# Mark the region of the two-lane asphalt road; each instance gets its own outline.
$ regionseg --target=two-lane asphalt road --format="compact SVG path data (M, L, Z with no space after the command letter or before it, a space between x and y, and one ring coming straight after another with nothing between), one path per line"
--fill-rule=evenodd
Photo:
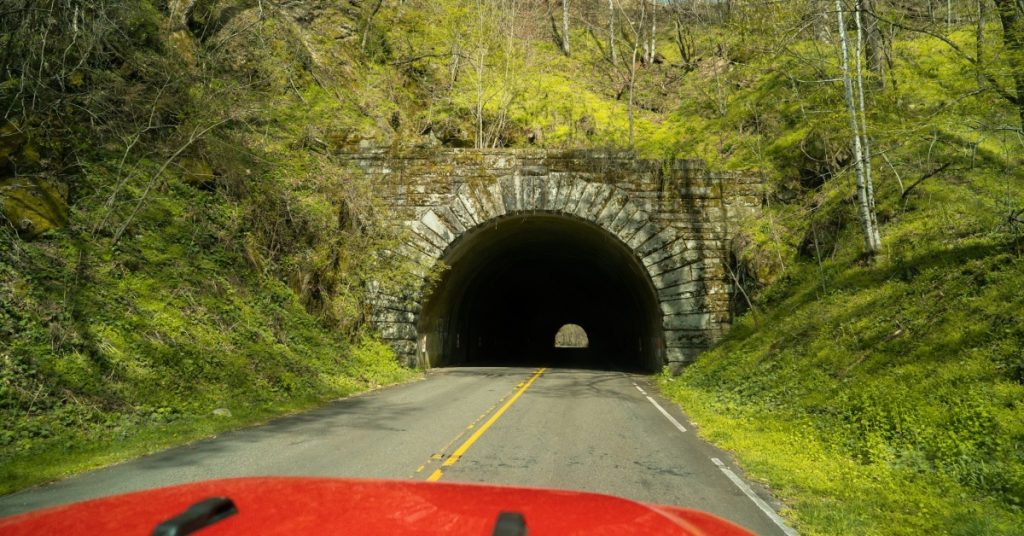
M425 380L340 400L321 409L276 420L266 425L231 433L0 498L0 516L95 497L205 479L262 475L335 476L479 482L583 490L617 495L635 500L701 509L725 517L760 534L796 534L782 524L769 505L774 503L765 491L742 480L731 466L729 455L696 438L692 427L678 409L658 397L644 376L609 371L488 367L442 369L430 372Z

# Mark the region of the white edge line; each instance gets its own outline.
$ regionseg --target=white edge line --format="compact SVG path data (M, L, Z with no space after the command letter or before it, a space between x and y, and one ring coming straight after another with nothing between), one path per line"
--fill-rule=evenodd
M758 496L753 491L748 484L741 479L722 462L717 458L712 457L711 460L748 498L752 500L759 509L763 512L788 536L799 536L797 532L786 524L784 520L766 503Z
M638 391L645 395L646 395L646 393L639 385L635 384L634 385Z
M681 424L672 416L650 396L645 396L667 419L681 432L686 432L686 428Z

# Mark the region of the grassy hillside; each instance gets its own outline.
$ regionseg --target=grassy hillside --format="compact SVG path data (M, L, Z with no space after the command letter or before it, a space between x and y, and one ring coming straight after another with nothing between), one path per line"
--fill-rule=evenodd
M412 376L366 328L363 302L367 280L393 285L402 281L401 267L381 261L375 252L398 239L384 224L370 185L359 181L330 153L360 139L357 131L370 121L359 114L347 91L366 73L321 69L321 62L348 61L347 48L316 62L303 41L316 31L295 21L298 14L252 2L201 3L187 24L176 24L173 12L142 2L83 4L87 18L63 3L38 18L5 19L3 38L9 67L22 78L0 85L8 114L3 133L3 225L0 231L0 493L246 424ZM335 9L333 21L338 32L357 15Z
M756 319L751 314L740 321L726 341L677 378L663 378L663 388L690 412L705 437L735 452L750 474L769 483L786 502L799 530L811 534L1016 534L1021 525L1024 475L1020 444L1024 435L1020 313L1024 268L1017 246L986 240L967 240L943 249L929 248L916 257L869 267L826 264L827 290L822 289L816 267L806 266L772 291L779 293Z
M875 177L884 246L881 256L866 259L852 198L854 188L835 59L813 52L823 44L797 40L766 51L746 51L747 60L728 74L733 83L718 114L700 114L699 102L682 106L675 117L686 128L694 153L729 166L757 166L768 174L775 187L765 219L748 227L746 259L753 309L738 321L725 341L676 378L662 377L663 389L689 411L705 437L735 452L750 475L769 484L786 502L790 519L803 534L1018 534L1024 521L1024 335L1020 316L1024 308L1024 172L1024 150L1014 107L990 90L979 89L975 70L938 39L919 33L902 33L894 43L890 87L869 91L868 123L875 154ZM959 27L947 35L962 48L974 49L975 28Z

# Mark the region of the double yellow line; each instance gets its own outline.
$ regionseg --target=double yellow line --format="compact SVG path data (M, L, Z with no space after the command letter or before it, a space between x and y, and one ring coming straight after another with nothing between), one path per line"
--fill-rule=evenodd
M443 468L453 466L469 449L503 414L508 408L512 406L531 385L542 375L546 368L540 368L516 391L514 395L464 442L455 450L451 456L442 463L441 467L435 470L427 479L427 481L438 481L443 475Z

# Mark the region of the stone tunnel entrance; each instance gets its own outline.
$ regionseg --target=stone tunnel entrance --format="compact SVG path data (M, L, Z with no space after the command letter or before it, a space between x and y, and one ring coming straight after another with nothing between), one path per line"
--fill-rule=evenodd
M400 154L382 151L352 155L353 172L366 173L394 214L394 224L404 226L401 241L383 256L397 260L412 277L406 286L372 285L370 321L401 360L411 366L425 367L477 363L542 363L655 371L666 365L675 373L722 337L732 321L733 280L728 264L733 248L732 238L742 222L759 211L763 190L760 177L709 172L701 162L640 160L630 152L499 150L431 151ZM587 335L587 348L556 348L552 343L560 326L577 323ZM452 267L438 282L428 281L439 261Z
M470 229L446 249L442 259L450 268L427 296L417 326L420 350L432 366L477 364L538 365L620 369L653 372L664 364L662 314L652 281L631 249L610 233L588 221L564 214L530 212L507 214ZM567 324L577 324L585 330L588 340L587 348L556 348L553 342L557 331Z

